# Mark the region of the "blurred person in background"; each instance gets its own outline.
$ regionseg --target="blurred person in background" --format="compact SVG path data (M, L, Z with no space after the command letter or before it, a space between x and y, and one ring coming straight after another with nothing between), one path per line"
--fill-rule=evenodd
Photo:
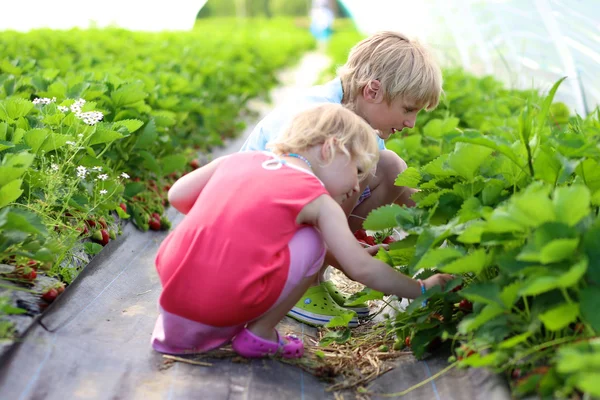
M318 47L320 51L325 51L328 42L333 32L334 13L331 8L330 0L313 0L312 6L310 12L310 18L311 22L310 26L310 30L312 34L318 42Z

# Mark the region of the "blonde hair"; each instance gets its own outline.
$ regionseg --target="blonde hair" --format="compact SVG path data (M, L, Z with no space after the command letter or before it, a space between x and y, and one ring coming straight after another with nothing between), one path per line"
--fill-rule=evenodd
M384 98L388 104L399 97L405 97L416 102L419 106L429 110L435 108L438 104L442 89L442 76L440 68L433 56L426 47L416 40L412 40L398 32L384 31L373 34L361 41L351 49L346 64L338 69L338 75L341 79L344 93L343 104L348 104L350 109L354 108L356 99L360 94L365 86L369 85L372 80L378 80L384 92Z
M269 143L266 147L279 154L302 152L314 146L323 144L327 145L329 158L328 162L332 161L337 151L342 152L356 161L363 171L359 176L360 180L364 179L377 163L379 156L379 152L376 133L368 123L356 114L339 104L328 103L313 107L296 115L285 132L274 142Z

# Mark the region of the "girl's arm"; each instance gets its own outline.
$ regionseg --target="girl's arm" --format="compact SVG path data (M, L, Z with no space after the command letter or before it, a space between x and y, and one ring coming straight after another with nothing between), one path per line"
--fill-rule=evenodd
M183 214L187 214L193 206L201 192L221 162L226 157L220 157L202 167L191 172L176 181L168 192L168 199L170 204Z
M359 244L350 230L346 217L341 207L329 196L323 195L305 207L298 217L304 219L304 223L313 223L320 231L328 249L337 260L342 270L349 278L381 292L411 299L418 297L421 293L420 283L398 272L381 261L374 258ZM424 281L425 287L429 288L436 285L443 285L452 278L449 274L437 274Z

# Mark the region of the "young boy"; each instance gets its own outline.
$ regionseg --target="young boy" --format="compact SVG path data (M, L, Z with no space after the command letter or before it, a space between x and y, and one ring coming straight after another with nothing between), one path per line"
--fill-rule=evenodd
M418 42L396 32L385 31L376 33L360 42L351 49L347 62L338 71L338 77L325 85L313 87L273 111L258 124L242 147L241 151L265 150L267 143L278 137L298 112L320 103L341 103L368 122L378 137L380 157L374 174L363 181L357 194L343 202L342 207L349 217L348 222L353 233L361 228L363 220L371 210L392 203L411 206L415 203L409 198L415 190L394 185L395 178L407 168L406 163L395 153L385 149L385 140L395 133L414 126L418 112L423 109L431 110L437 106L442 89L442 77L440 69L430 52ZM369 316L369 310L366 304L358 307L343 307L345 299L330 281L325 281L323 277L326 266L337 262L328 255L320 274L319 282L308 290L288 315L311 325L324 325L336 316L344 314L351 310L355 311L359 318ZM309 305L317 301L328 306L320 310L315 310Z

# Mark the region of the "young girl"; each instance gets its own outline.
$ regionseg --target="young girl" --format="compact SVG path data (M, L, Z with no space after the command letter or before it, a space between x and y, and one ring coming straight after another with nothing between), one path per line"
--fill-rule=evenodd
M244 357L261 357L277 353L286 358L302 357L304 343L292 336L281 337L275 327L315 280L324 259L326 246L338 260L347 276L376 290L408 298L416 298L425 289L437 284L443 285L451 276L439 274L421 282L407 277L372 257L354 238L340 204L359 191L359 182L377 162L378 152L377 142L371 127L357 115L340 105L326 103L297 115L284 135L271 147L274 153L258 152L237 153L220 158L178 180L169 191L170 204L187 216L161 244L156 259L156 266L163 288L159 301L160 312L152 338L153 349L172 354L209 351L231 341L234 350ZM314 309L327 306L314 302Z

